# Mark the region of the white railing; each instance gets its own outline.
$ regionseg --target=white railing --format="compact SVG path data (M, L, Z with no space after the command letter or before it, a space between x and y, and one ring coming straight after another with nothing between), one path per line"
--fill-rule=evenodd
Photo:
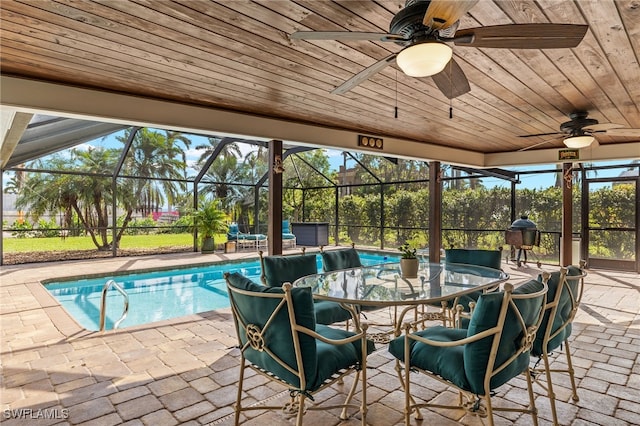
M116 321L113 328L116 329L120 324L126 317L128 313L129 305L129 299L128 295L123 288L119 285L113 280L108 280L105 284L102 290L101 300L100 317L100 331L104 331L105 327L106 319L106 296L109 288L112 286L121 294L124 296L124 304L123 311L122 315L118 321Z

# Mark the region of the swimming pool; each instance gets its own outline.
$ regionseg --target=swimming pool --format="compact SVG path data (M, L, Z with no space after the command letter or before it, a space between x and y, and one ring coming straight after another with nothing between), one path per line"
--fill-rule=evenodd
M229 262L167 270L98 277L68 281L48 282L44 287L56 298L63 307L80 325L88 330L97 331L99 327L101 292L106 282L112 279L125 290L129 298L129 310L126 319L120 324L119 328L149 323L228 307L229 303L226 287L223 276L224 272L238 272L258 282L260 278L260 263L258 259L239 262ZM122 295L112 288L107 292L106 315L106 329L111 329L122 313L124 300ZM360 252L362 264L369 265L383 263L398 260L397 255ZM321 258L317 255L318 269L322 268Z

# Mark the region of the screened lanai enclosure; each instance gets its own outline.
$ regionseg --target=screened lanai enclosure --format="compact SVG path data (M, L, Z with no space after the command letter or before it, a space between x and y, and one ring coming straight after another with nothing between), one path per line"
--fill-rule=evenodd
M277 166L269 163L268 152L270 141L199 135L160 129L118 126L36 115L18 145L16 152L3 171L2 262L6 264L52 260L200 250L200 242L192 214L211 202L223 215L224 224L236 223L242 233L267 234L269 222L269 170L282 175L282 218L290 222L294 235L309 223L326 227L327 241L298 240L298 245L355 245L399 253L396 248L407 242L426 253L432 235L438 235L430 226L434 210L440 219L440 247L504 248L505 260L512 260L513 248L505 239L505 231L523 214L536 224L542 238L534 251L543 263L560 263L563 185L570 185L573 205L572 234L573 257L587 259L594 266L639 270L638 249L639 162L577 163L564 172L555 165L508 169L472 169L459 166L284 144ZM217 250L225 250L226 232L218 232L214 237ZM431 206L434 187L438 193L438 206Z

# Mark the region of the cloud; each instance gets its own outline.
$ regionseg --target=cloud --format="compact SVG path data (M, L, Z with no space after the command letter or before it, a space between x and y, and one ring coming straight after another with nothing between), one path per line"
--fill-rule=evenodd
M91 141L91 143L82 143L73 147L74 148L79 151L88 151L93 148L95 148L96 143L95 145L94 141Z

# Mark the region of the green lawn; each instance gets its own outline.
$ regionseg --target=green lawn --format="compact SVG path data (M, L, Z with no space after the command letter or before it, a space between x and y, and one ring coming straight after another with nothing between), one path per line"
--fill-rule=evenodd
M72 237L62 238L58 237L50 238L3 238L3 252L8 253L30 252L47 251L84 250L97 249L90 237ZM193 242L193 236L189 233L182 234L165 234L137 235L133 236L127 235L123 236L120 245L120 249L149 248L155 248L171 246L192 246ZM215 236L216 243L221 243L227 240L225 233Z

